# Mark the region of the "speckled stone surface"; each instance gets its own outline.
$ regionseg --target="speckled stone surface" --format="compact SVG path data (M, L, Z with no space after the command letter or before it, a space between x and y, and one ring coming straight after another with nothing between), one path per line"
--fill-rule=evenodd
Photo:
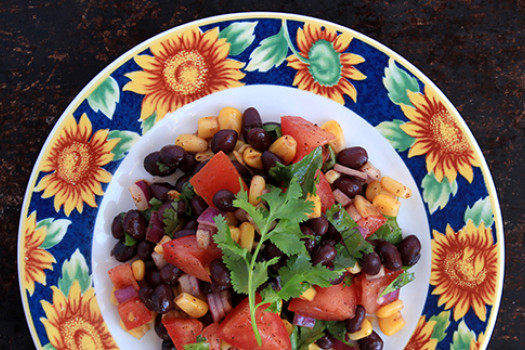
M505 285L500 311L489 349L525 349L525 300L524 296L525 274L525 199L525 53L525 2L517 0L487 1L464 0L448 1L427 0L417 1L259 1L238 0L128 1L9 1L1 0L0 5L0 45L2 53L0 68L0 228L2 279L0 286L0 349L31 349L33 344L25 319L19 295L16 260L19 213L32 167L46 138L63 111L79 91L104 67L133 46L164 30L196 19L224 13L250 11L277 11L303 14L321 18L355 29L381 42L406 58L423 72L447 95L469 125L485 156L497 188L505 225L506 267Z

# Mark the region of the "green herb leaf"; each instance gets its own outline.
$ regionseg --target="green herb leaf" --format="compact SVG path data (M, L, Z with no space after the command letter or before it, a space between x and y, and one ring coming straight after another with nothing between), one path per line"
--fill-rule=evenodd
M288 256L296 255L307 254L305 246L301 239L304 235L302 233L299 225L297 222L288 220L281 220L272 231L268 236L271 242L276 245L278 249Z
M149 202L149 203L154 210L158 210L159 208L163 203L163 202L158 199L154 197L152 197Z
M166 234L172 238L175 230L179 224L178 214L177 210L178 206L178 202L179 201L175 200L171 202L171 208L164 209L162 221L164 225L164 230Z
M138 241L131 236L130 234L126 233L125 234L125 239L124 244L127 246L134 246Z
M322 321L316 321L314 326L312 329L305 327L296 327L298 331L297 350L304 350L308 349L309 345L313 343L319 339L324 336L326 327Z
M395 245L399 244L403 239L402 235L402 231L397 222L396 217L392 217L386 216L387 220L376 232L369 237L369 240L377 239L386 241L391 243Z
M282 132L281 128L279 124L264 124L262 127L263 129L269 133L273 140L275 140L281 137L282 136Z
M206 338L205 338L200 335L198 335L195 343L191 344L184 345L184 350L209 350L210 348L210 346Z
M397 276L383 291L379 296L380 297L387 295L387 294L396 290L402 287L411 282L415 279L415 273L406 271L404 271L404 272Z
M333 168L336 163L336 155L334 151L331 146L327 144L325 147L328 151L329 153L329 157L325 163L324 164L322 169L324 173L325 172Z
M160 162L156 162L156 164L161 172L169 171L169 166L168 166L163 163L159 161Z

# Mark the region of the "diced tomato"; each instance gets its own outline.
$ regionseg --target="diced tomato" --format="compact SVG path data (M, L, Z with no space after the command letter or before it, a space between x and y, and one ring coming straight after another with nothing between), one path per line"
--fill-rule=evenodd
M196 277L201 280L208 282L211 282L208 270L209 265L212 261L221 257L223 252L212 242L207 249L198 248L197 240L195 235L190 235L188 236L180 237L163 244L164 253L164 257L166 261L174 265L186 273Z
M202 334L202 336L206 339L210 346L210 350L220 350L220 347L221 341L217 334L218 332L219 324L217 323L212 323L203 329Z
M229 313L221 323L218 330L218 336L227 343L235 347L242 349L277 350L282 350L291 349L291 342L285 326L279 315L275 313L265 311L269 304L263 305L257 309L255 314L256 322L261 336L262 344L259 348L257 343L250 319L249 301L247 297ZM258 295L258 302L261 300Z
M133 286L137 290L139 290L139 286L133 275L133 273L130 264L123 263L109 270L108 273L111 280L116 289L124 288L129 286Z
M316 194L320 197L321 203L321 209L324 214L331 206L335 204L335 201L331 187L329 183L324 175L319 169L316 174L316 177L319 177L319 181L316 187Z
M381 216L369 216L359 219L357 222L358 226L359 226L367 230L367 234L365 238L366 238L371 235L379 229L387 220L385 217Z
M356 309L357 301L356 290L353 284L350 286L346 286L342 283L325 288L314 286L316 290L316 294L313 300L309 301L298 298L291 300L289 304L288 309L301 315L314 318L319 320L336 321L342 321L353 317Z
M316 147L324 145L336 137L334 135L322 129L316 125L300 117L294 116L285 116L281 118L281 126L282 134L291 136L297 141L297 152L292 162L294 163L302 159L306 155L313 151Z
M363 273L354 278L354 283L358 291L358 303L364 307L368 313L375 313L383 303L378 303L379 296L384 289L404 270L400 270L395 272L387 271L384 276L368 280L366 279L366 275Z
M190 179L190 183L193 185L195 192L203 198L209 206L215 207L213 204L213 197L216 192L223 189L228 190L236 194L241 190L240 181L242 182L242 185L245 190L248 188L240 176L237 170L231 161L225 153L221 151L216 154Z
M203 329L203 324L199 320L191 318L181 318L169 316L162 318L162 322L174 344L177 349L184 349L185 345L191 344L196 342L198 337L201 333Z
M118 305L118 312L123 323L127 330L130 330L143 325L147 323L152 321L152 315L150 311L138 297L127 301L123 303Z

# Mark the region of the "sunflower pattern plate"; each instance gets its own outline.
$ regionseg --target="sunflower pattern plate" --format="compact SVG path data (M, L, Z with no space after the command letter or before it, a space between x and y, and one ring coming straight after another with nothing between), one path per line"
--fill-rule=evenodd
M503 273L503 229L494 185L481 152L466 125L452 105L430 81L405 60L380 44L352 30L320 20L294 15L263 13L252 13L221 16L202 20L169 30L139 45L118 59L90 82L62 115L45 144L33 170L25 197L20 221L18 262L21 294L31 332L38 349L114 349L118 347L102 316L93 285L92 243L95 218L106 189L119 165L136 142L169 113L216 92L243 86L266 84L299 89L331 100L358 114L387 139L411 172L423 200L430 229L431 268L428 291L424 307L405 349L486 349L494 324L501 294Z

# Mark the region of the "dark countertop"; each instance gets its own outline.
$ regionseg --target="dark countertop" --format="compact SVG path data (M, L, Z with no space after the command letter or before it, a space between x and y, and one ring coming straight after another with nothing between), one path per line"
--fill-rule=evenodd
M525 349L525 307L523 287L525 283L525 210L524 172L525 156L525 2L517 0L487 1L466 0L444 1L433 0L413 1L252 1L245 0L121 1L2 1L0 5L0 40L2 51L0 70L0 237L3 249L0 259L2 270L0 321L0 348L29 349L33 346L20 301L16 269L17 237L19 214L31 170L43 144L56 121L73 98L98 72L124 52L146 39L166 29L200 18L230 12L253 11L277 11L303 14L321 18L355 29L381 42L406 58L431 79L455 105L473 132L486 158L498 191L505 226L506 270L504 291L498 318L489 349Z

